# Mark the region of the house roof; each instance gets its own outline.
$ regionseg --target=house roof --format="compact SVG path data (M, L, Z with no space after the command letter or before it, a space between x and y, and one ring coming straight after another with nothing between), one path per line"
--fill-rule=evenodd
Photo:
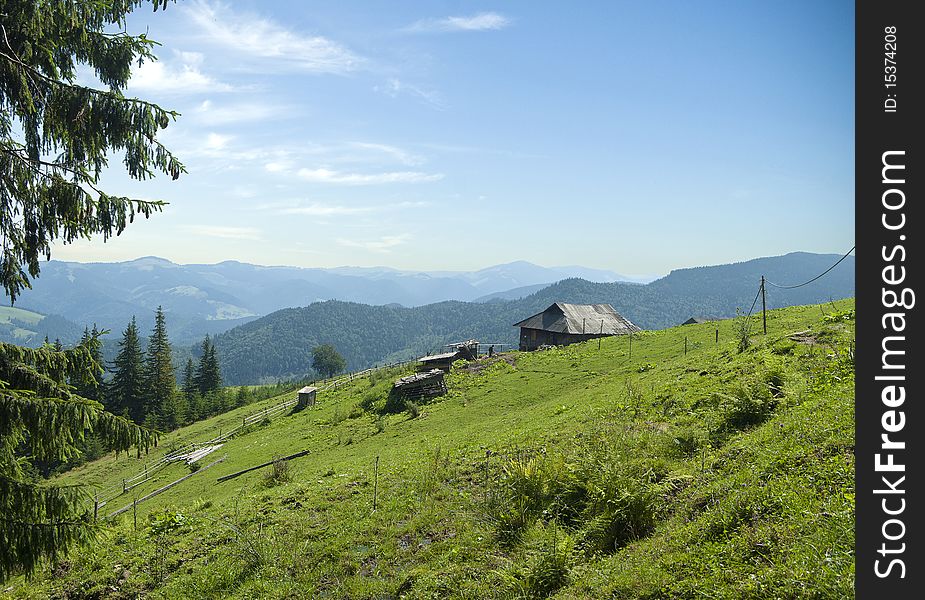
M454 357L459 353L456 351L452 352L430 355L421 357L417 360L421 362L426 362L444 360L449 359Z
M544 311L515 324L514 327L543 330L557 333L580 334L588 334L601 333L612 335L627 334L641 329L621 315L609 304L572 304L557 302L550 306Z
M715 320L715 319L708 317L692 317L685 322L681 325L692 324L697 324L706 323Z

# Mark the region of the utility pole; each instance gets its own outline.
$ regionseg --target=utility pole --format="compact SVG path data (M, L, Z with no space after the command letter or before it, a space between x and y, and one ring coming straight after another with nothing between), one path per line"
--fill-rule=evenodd
M767 335L766 306L765 283L765 278L762 274L761 279L761 288L762 308L763 330L764 334Z

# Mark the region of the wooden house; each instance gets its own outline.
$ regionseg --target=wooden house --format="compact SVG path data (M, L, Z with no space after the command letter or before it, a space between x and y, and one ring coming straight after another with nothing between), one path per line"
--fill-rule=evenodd
M592 304L582 305L556 302L545 310L513 325L520 328L520 351L534 350L542 346L565 345L606 336L630 334L641 329L620 314L609 304Z

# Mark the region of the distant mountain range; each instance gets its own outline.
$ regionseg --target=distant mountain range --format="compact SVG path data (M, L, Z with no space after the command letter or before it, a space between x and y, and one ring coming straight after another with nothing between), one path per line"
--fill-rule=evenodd
M134 315L142 332L152 328L154 311L159 306L165 307L170 337L176 344L189 344L201 339L205 334L216 334L283 308L305 306L315 302L334 299L373 305L399 304L403 306L418 306L446 300L470 301L523 286L541 287L569 277L577 277L600 282L630 281L634 279L615 272L576 266L546 268L524 261L493 266L476 271L411 272L382 267L301 268L277 266L267 267L231 261L210 265L201 264L180 265L155 256L119 263L83 263L52 261L43 266L41 276L33 282L33 288L22 293L16 306L44 315L54 315L72 323L74 327L63 327L59 337L66 343L74 342L71 330L82 331L87 324L120 332Z
M178 265L155 256L122 263L74 263L51 261L14 308L0 310L0 340L27 345L40 345L45 336L69 344L77 341L85 326L94 324L113 332L104 339L104 356L112 360L120 333L134 314L143 336L151 330L156 306L164 306L176 360L184 362L205 334L215 335L226 383L241 384L309 375L310 349L321 343L334 343L353 369L437 349L447 342L470 338L515 345L518 334L511 324L540 311L553 302L609 303L640 327L654 329L676 325L693 316L730 317L752 305L761 275L777 285L790 285L811 279L835 263L839 255L798 253L724 265L681 269L644 284L613 272L574 267L545 268L522 261L475 271L416 273L385 268L304 269L291 267L266 267L229 261L213 265ZM854 295L854 256L850 256L824 277L809 285L789 291L768 285L767 302L771 308L820 302Z
M406 358L437 349L449 342L473 338L489 343L517 344L517 331L512 324L546 308L554 302L610 303L625 317L647 330L675 326L692 317L708 316L720 318L736 316L736 310L748 311L755 300L761 275L779 286L800 284L822 273L841 257L837 255L794 253L778 257L762 258L740 263L677 270L646 285L623 282L598 283L575 278L563 280L522 297L507 300L497 296L478 302L449 301L415 307L377 306L338 301L318 302L302 308L284 309L235 328L215 338L226 383L241 384L304 376L310 373L311 349L322 343L332 343L347 360L349 369L359 369L377 363ZM850 256L823 277L809 285L793 289L767 286L768 308L825 302L854 295L854 257Z

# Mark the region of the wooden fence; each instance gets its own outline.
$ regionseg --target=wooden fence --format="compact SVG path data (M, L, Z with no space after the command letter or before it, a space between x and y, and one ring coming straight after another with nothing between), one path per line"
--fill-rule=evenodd
M95 490L93 502L97 510L116 498L149 481L166 467L202 447L221 444L244 428L257 423L280 416L298 404L298 397L289 399L270 407L265 407L243 417L241 424L206 441L189 443L177 449L172 450L153 462L145 464L144 469L131 477L123 479L122 483ZM316 383L319 392L326 391L333 391L355 380L369 375L378 370L400 367L416 362L416 359L383 365L346 374Z

